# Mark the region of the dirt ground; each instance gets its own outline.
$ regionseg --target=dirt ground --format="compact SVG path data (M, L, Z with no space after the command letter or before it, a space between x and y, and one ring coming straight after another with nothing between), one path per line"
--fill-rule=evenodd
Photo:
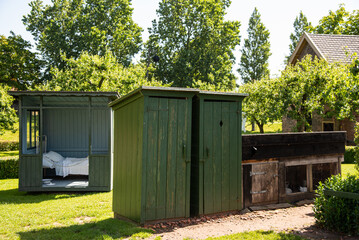
M199 239L204 239L208 237L215 237L242 232L249 231L260 230L280 232L289 232L310 239L358 239L358 237L351 237L320 229L315 224L314 214L312 208L313 204L305 204L305 205L273 210L249 211L245 213L235 213L218 216L206 217L184 220L177 222L169 222L146 226L153 229L158 232L152 236L151 239L159 236L163 239L182 239L186 238Z

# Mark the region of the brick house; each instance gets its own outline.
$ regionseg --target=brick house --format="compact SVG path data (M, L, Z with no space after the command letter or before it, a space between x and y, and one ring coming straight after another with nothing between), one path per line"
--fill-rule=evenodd
M350 56L354 53L359 54L359 35L344 35L322 34L316 34L304 33L298 43L296 48L290 58L288 64L294 64L299 61L307 55L317 56L319 58L323 58L330 63L335 62L340 62L350 64L352 60ZM354 128L355 122L347 119L340 121L333 118L323 118L317 114L313 114L312 119L312 131L347 131L347 144L353 144L354 136ZM283 116L283 122L282 124L283 132L292 132L293 128L296 124L295 120ZM359 116L357 116L356 121L359 121Z

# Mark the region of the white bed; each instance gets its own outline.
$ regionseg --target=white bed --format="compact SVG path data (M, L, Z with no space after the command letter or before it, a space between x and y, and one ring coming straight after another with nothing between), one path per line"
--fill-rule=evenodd
M74 158L68 157L64 158L61 154L51 151L43 154L43 167L45 168L49 168L54 169L54 167L56 171L56 175L60 176L65 177L69 175L88 175L89 173L88 168L89 170L89 162L88 157L84 158Z

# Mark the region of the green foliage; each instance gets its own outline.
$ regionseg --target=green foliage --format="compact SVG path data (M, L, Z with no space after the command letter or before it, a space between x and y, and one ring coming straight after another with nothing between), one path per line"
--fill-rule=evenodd
M280 91L280 99L288 117L297 120L296 130L301 131L310 129L311 123L311 115L315 112L326 118L334 117L339 120L346 118L353 118L358 105L358 95L357 79L349 72L349 66L337 63L328 63L323 59L319 60L315 57L313 61L309 55L293 66L289 66L282 72L279 83L277 87Z
M355 162L354 160L356 170L359 171L359 122L357 122L355 123L354 132L354 141L356 145L354 148L354 156Z
M19 166L19 160L17 159L13 159L1 160L0 158L0 179L7 179L14 178L18 178Z
M260 133L264 133L264 125L270 122L281 119L283 115L283 102L279 100L280 94L278 87L281 83L280 84L280 79L268 79L270 78L259 81L254 81L243 85L239 87L239 92L247 93L250 95L244 99L243 104L243 112L244 112L248 122L254 122L259 126Z
M232 90L235 86L235 76L232 72L232 67L235 61L233 51L240 42L239 30L240 24L238 21L225 21L226 10L230 4L230 0L178 0L168 1L164 0L159 2L159 7L157 11L158 19L153 21L152 28L149 29L150 36L142 56L147 65L152 67L150 74L154 74L155 78L165 83L172 83L176 87L190 87L197 82L207 83L216 86L215 88ZM158 57L158 61L151 64L151 60L154 56Z
M346 10L344 4L340 4L338 9L334 12L330 10L328 15L319 20L319 24L315 27L310 27L309 31L316 33L323 34L338 34L359 35L359 10L355 10L351 13Z
M340 197L330 196L324 196L324 190L330 190L346 192L357 193L359 194L359 179L354 176L349 176L343 180L340 175L336 175L338 176L333 176L325 181L324 183L319 183L318 189L316 190L317 196L314 202L314 212L317 223L327 229L333 230L350 234L359 235L359 200L348 199Z
M44 6L42 0L35 0L30 3L31 11L28 15L24 16L23 21L27 28L33 35L38 49L52 67L56 67L62 70L66 65L66 63L60 54L64 54L69 58L77 59L84 50L92 55L105 55L107 50L112 51L118 62L128 66L133 55L139 51L141 42L141 33L142 29L132 20L132 13L133 9L130 6L130 1L122 0L51 0L51 4Z
M51 72L52 76L52 80L48 81L45 85L37 87L37 90L51 90L74 91L116 91L120 93L120 95L124 95L141 86L163 86L162 82L152 81L147 81L145 77L146 73L146 70L144 66L140 64L125 67L116 61L116 59L111 52L107 52L103 57L96 55L91 55L85 52L77 59L65 58L64 59L68 67L64 69L53 68Z
M345 148L344 159L344 163L349 163L351 164L355 162L357 152L356 154L356 152L357 150L355 146L346 146Z
M294 33L291 33L290 36L291 44L290 42L289 49L290 53L289 56L286 57L286 64L294 51L300 39L304 32L308 30L311 26L311 24L312 23L308 22L307 17L302 13L304 12L300 11L299 16L297 16L293 24L294 29Z
M4 130L15 130L17 118L15 110L11 107L13 102L13 97L8 94L8 90L10 90L10 87L6 86L7 85L0 84L0 137L3 133L4 135Z
M112 205L112 192L98 193L54 193L30 194L23 192L19 192L17 188L18 184L18 179L13 179L9 180L0 180L0 227L1 239L37 239L41 240L54 239L64 240L69 239L85 240L92 239L120 239L134 235L139 236L148 236L153 230L141 228L131 223L119 220L113 218Z
M241 56L240 66L238 71L241 75L242 81L245 83L256 80L260 80L269 76L268 59L271 54L270 51L269 32L261 21L261 16L256 7L249 20L248 33L248 39L245 39L244 45L241 51L242 55Z
M19 142L17 141L0 141L0 151L14 151L19 149Z
M37 54L30 51L31 47L31 44L23 39L20 35L16 35L11 31L11 36L7 37L0 35L0 82L5 84L12 88L21 90L25 90L34 85L40 83L42 78L41 73L41 69L43 65L43 62L39 60Z

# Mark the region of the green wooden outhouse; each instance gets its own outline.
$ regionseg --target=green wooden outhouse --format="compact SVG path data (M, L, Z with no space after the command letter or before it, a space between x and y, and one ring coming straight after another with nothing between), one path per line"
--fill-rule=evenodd
M142 223L155 220L190 217L190 183L191 161L191 135L192 113L192 99L197 90L189 89L146 87L141 87L133 92L111 103L114 116L114 149L113 210L117 218L123 217Z
M196 94L193 100L192 152L191 193L191 215L199 215L238 210L242 208L242 186L241 161L242 157L241 136L241 125L242 101L246 94L230 93L222 93L202 91Z
M13 91L9 93L19 100L19 190L31 192L48 191L111 191L111 186L111 108L107 105L119 96L114 92L66 92L44 91Z

